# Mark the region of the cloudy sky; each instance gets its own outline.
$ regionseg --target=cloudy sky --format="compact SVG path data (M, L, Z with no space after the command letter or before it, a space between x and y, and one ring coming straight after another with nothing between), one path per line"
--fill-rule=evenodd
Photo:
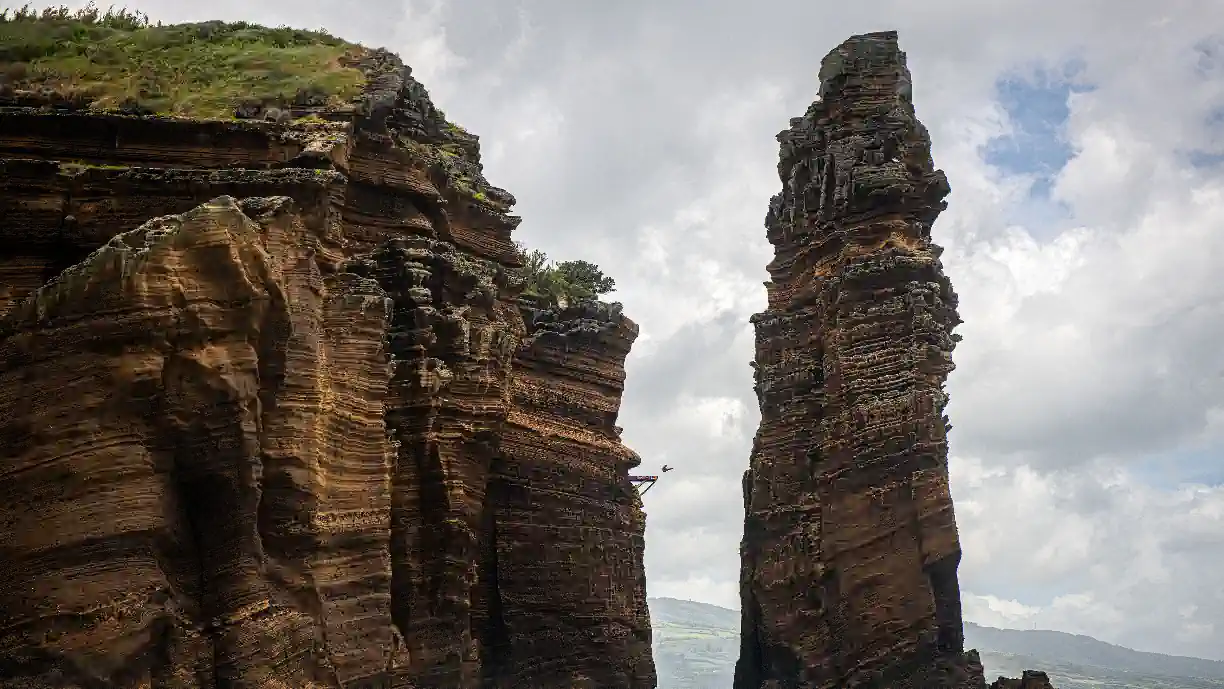
M752 336L747 317L764 307L765 265L772 256L761 226L769 196L778 190L775 134L814 99L820 57L850 34L897 28L914 74L915 103L954 190L934 232L962 303L958 368L950 381L954 486L965 554L961 572L967 618L988 625L1075 631L1146 650L1224 658L1224 250L1224 4L1217 0L960 0L829 2L825 0L372 0L352 5L318 0L132 0L129 5L164 21L227 18L318 28L400 52L451 118L482 136L489 179L516 194L524 221L518 238L559 258L586 258L604 267L622 286L615 296L643 329L632 358L621 422L649 471L666 462L677 469L647 495L649 592L737 607L738 544L743 523L739 483L758 418L751 380Z

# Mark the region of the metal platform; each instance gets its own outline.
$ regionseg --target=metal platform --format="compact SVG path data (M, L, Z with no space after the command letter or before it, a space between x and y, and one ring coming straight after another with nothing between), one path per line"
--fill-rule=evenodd
M630 475L629 478L631 482L639 489L639 494L643 495L653 487L659 478L657 475Z

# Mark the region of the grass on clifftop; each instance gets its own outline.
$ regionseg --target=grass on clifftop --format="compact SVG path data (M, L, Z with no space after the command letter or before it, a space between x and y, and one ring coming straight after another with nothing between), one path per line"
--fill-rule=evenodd
M350 64L364 49L323 32L263 27L246 23L210 22L174 25L150 24L146 15L123 10L100 13L92 4L74 12L62 7L36 11L28 5L16 11L0 10L0 80L18 89L36 90L49 88L68 97L87 98L95 108L109 109L133 102L158 113L205 118L233 118L235 106L247 101L286 105L304 97L332 106L342 105L359 94L364 83L364 74Z

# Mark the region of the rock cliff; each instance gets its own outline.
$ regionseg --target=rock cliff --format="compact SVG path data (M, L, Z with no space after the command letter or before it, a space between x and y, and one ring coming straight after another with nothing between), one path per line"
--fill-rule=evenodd
M510 194L488 184L481 171L478 138L448 122L396 56L346 43L316 71L341 70L357 85L351 98L310 91L223 103L226 115L197 116L156 83L120 104L32 76L0 90L0 395L0 684L17 687L624 687L654 688L642 565L643 514L626 477L637 458L620 443L615 421L634 324L611 307L594 304L522 318ZM276 45L313 38L305 33L214 23L159 28L156 37L187 36L181 50L208 41L248 41L272 30Z
M770 201L765 227L776 254L769 268L768 309L752 318L756 328L755 378L762 419L744 481L746 519L742 550L742 647L735 680L736 689L799 687L803 689L985 687L976 652L965 653L957 571L961 553L948 480L944 380L952 368L957 298L943 270L930 230L951 188L942 172L934 169L927 132L913 114L910 75L894 31L852 37L828 55L821 64L819 98L777 138L782 144L778 169L785 190Z
M528 335L513 360L512 406L503 438L504 456L495 466L493 487L500 508L495 520L502 543L496 557L499 604L508 629L501 687L538 686L654 688L655 681L644 573L644 518L638 493L628 480L628 471L641 461L620 442L616 419L625 380L623 363L638 332L637 325L621 314L619 306L590 302L566 308L544 310L523 306ZM507 547L516 543L532 544L528 547Z

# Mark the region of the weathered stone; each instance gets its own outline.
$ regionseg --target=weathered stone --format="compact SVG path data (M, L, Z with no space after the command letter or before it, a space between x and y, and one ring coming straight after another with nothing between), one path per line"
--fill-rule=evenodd
M409 647L413 680L430 687L481 687L483 657L477 644L486 624L472 606L498 584L481 569L480 544L494 527L485 515L495 508L486 497L491 465L509 408L510 361L522 335L522 322L516 307L499 298L508 280L501 265L460 252L448 244L423 237L396 239L375 251L370 262L371 273L391 296L395 303L390 340L394 369L386 419L399 448L393 481L391 558L393 613Z
M101 686L336 686L381 673L395 644L388 593L392 450L381 413L390 374L384 344L391 302L374 282L346 273L325 274L316 260L328 234L285 198L235 200L222 196L185 214L155 219L135 231L119 234L81 263L62 272L0 320L0 429L5 449L1 493L0 677L32 687Z
M620 305L588 302L557 310L522 309L529 333L514 359L513 404L491 486L496 506L496 605L504 619L506 646L497 650L499 665L489 687L554 689L618 687L644 689L656 686L643 564L644 516L638 494L627 475L641 460L621 443L616 420L624 384L624 361L637 334L637 325L620 313Z
M635 459L613 431L633 324L606 307L567 312L527 332L517 299L514 198L483 179L477 138L448 122L396 56L378 49L361 54L367 90L350 108L327 110L308 92L288 104L251 103L243 121L205 121L0 101L0 401L0 534L0 684L16 686L329 687L654 687L642 567L643 516L626 476ZM586 395L575 405L554 386Z
M1048 677L1045 672L1025 670L1021 679L1011 679L1000 677L990 685L990 689L1054 689Z
M768 310L756 316L756 387L762 419L744 481L746 520L742 551L742 653L736 669L736 689L792 687L806 689L983 687L982 668L974 653L965 654L957 570L961 553L948 482L944 380L952 368L957 299L929 233L950 189L944 174L933 167L927 131L914 116L909 73L894 31L852 37L827 56L821 66L820 98L777 137L782 147L778 168L784 191L771 200L765 226L776 253L769 267Z

